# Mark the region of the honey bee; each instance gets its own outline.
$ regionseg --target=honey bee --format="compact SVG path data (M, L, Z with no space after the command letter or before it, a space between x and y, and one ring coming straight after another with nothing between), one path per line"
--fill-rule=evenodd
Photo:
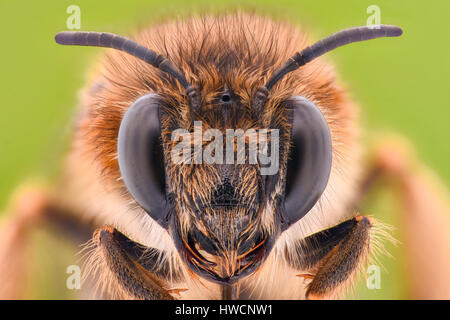
M108 33L71 31L58 33L55 38L57 44L113 48L106 52L83 92L70 150L65 159L65 170L55 191L30 190L18 202L13 219L4 228L0 257L12 272L0 292L5 297L14 297L17 292L22 237L37 221L64 226L67 235L81 242L87 240L83 288L95 298L135 299L317 299L341 297L360 270L370 259L376 240L386 234L381 223L371 217L360 215L358 206L371 182L381 173L397 173L392 153L381 152L374 168L363 169L356 107L337 80L334 69L319 56L344 45L384 37L399 37L403 30L395 26L358 27L343 30L311 45L303 31L286 23L253 14L235 13L187 18L154 26L139 33L132 39ZM227 142L225 151L222 137L230 132L235 134ZM196 131L199 124L212 135ZM181 149L183 161L173 161ZM268 174L262 173L268 166L276 169ZM206 154L215 161L198 160ZM260 133L269 131L271 135L263 139ZM242 163L235 162L241 156Z

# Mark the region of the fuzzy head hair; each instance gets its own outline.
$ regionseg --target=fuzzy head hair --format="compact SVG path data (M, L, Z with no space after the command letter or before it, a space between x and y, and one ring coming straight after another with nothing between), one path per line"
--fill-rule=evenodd
M133 41L113 35L88 33L62 33L57 36L58 43L112 47L121 51L109 51L87 95L88 113L81 131L84 148L93 155L108 184L117 187L125 198L134 199L149 215L168 231L182 259L194 272L219 283L231 283L255 271L265 260L282 232L305 216L321 197L327 186L331 169L331 179L340 172L350 172L355 141L354 112L343 91L336 83L332 69L316 57L339 46L352 42L400 34L395 27L385 26L378 30L364 27L345 30L310 47L306 47L306 38L294 28L270 19L243 14L193 18L179 23L169 23L141 32ZM253 133L263 130L278 130L277 141L271 135L266 142L269 150L276 142L279 162L275 173L263 176L261 161L251 162L250 153L253 138L250 133L244 140L245 162L239 164L194 162L195 156L206 151L224 159L216 140L230 129ZM181 143L183 148L192 147L186 154L190 160L179 162L172 161L173 152ZM196 125L200 123L203 131L214 129L214 139L196 135ZM183 130L183 139L173 139L176 130ZM233 139L232 156L237 154ZM257 139L257 149L263 143Z

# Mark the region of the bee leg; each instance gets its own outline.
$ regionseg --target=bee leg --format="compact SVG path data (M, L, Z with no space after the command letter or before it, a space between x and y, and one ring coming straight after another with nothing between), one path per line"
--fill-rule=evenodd
M115 284L114 287L116 291L111 293L115 298L141 299L148 300L173 300L171 293L179 294L184 289L176 289L168 290L164 288L164 283L157 274L151 272L132 257L134 255L124 244L124 237L120 232L109 226L105 226L96 230L94 234L94 241L99 249L98 253L108 269L109 270L108 279L103 278L102 281L109 281Z
M0 284L0 298L7 299L15 299L22 298L27 285L28 277L28 269L30 253L30 238L35 231L45 225L55 226L59 229L63 231L64 235L71 235L77 244L80 244L88 238L89 228L79 223L71 223L77 219L71 219L69 214L64 210L56 205L56 201L45 187L38 185L25 185L18 188L13 194L10 201L0 228Z
M359 267L363 265L369 251L370 237L370 229L372 225L367 217L358 216L353 220L356 220L353 226L338 244L320 261L316 272L312 281L308 284L306 294L306 299L319 299L330 295L340 288L344 283L352 278L355 274Z
M359 188L360 192L350 210L358 208L375 183L382 182L393 188L397 194L400 201L400 216L404 237L401 241L405 252L406 264L405 268L408 281L409 297L415 299L450 299L450 277L447 272L450 268L450 239L450 213L449 192L442 182L422 163L418 160L408 142L400 138L392 138L384 141L378 145L372 158L372 163L367 172L366 177ZM348 221L342 224L306 238L297 244L297 254L303 258L292 259L296 268L303 270L317 269L317 273L310 275L315 277L308 286L308 298L317 298L323 296L326 281L320 281L320 276L325 274L334 260L330 258L333 252L341 250L347 246L335 246L336 242L344 240L343 234L350 231ZM313 249L304 250L308 247ZM425 280L423 274L427 275Z
M375 151L372 171L372 175L385 177L383 181L392 186L397 193L400 204L400 216L403 236L402 240L406 263L405 269L408 279L408 285L409 297L415 299L450 299L450 276L448 272L450 268L450 198L448 189L431 170L418 160L413 149L408 142L401 138L390 138L379 144Z
M2 284L0 287L0 299L17 299L21 297L26 285L26 270L28 251L28 240L31 229L40 218L47 204L46 197L36 190L28 190L22 190L14 195L10 205L8 211L12 213L11 217L8 216L2 223L0 233L0 279Z
M372 224L368 217L358 216L335 226L307 237L294 244L294 254L290 253L288 261L292 267L301 270L309 270L309 273L297 275L312 281L307 285L306 296L307 299L317 299L331 296L337 292L348 281L353 277L358 269L364 262L368 255L370 240L370 231Z

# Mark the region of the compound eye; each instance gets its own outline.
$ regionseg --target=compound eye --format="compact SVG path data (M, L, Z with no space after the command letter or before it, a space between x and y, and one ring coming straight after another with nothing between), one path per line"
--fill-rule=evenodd
M138 99L129 107L122 120L119 131L118 142L118 158L121 174L125 184L129 192L136 201L148 214L160 224L165 227L168 213L168 204L166 199L164 161L161 137L161 128L159 115L161 103L160 97L155 94L148 94Z
M331 170L332 160L332 148L330 132L326 121L319 109L308 99L297 96L289 99L288 102L290 108L292 121L291 136L291 147L287 167L285 192L284 213L287 224L290 225L296 222L308 213L318 200L326 188Z

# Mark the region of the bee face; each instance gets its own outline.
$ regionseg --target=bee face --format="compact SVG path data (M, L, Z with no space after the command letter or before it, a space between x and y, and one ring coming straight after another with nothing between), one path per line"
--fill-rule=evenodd
M222 283L232 283L253 272L264 262L281 232L307 212L315 203L323 191L329 175L331 163L331 146L329 129L321 113L313 103L303 98L291 98L268 101L270 112L263 117L256 116L253 110L254 96L257 89L253 79L263 77L249 73L241 75L249 80L242 82L224 71L225 77L216 80L218 89L214 89L208 74L200 74L207 84L200 94L204 99L198 108L191 107L185 97L177 101L173 95L150 94L138 99L127 111L122 121L118 139L120 168L128 189L137 201L141 205L168 230L184 262L195 272L211 280ZM285 193L287 167L291 167L292 182L287 186L294 199ZM289 152L296 165L288 165ZM173 158L181 152L181 161ZM262 159L261 154L271 157ZM158 159L154 158L158 154L162 156ZM306 187L309 181L311 188Z
M192 271L212 281L230 284L256 271L265 261L282 232L305 216L320 198L327 185L331 169L333 154L339 154L341 146L333 147L331 143L352 136L351 116L343 108L346 102L343 93L335 84L333 73L319 62L307 65L294 74L283 76L326 52L324 44L320 49L309 48L289 59L290 55L305 43L305 39L294 29L263 18L233 15L185 21L183 25L169 24L141 34L136 41L146 45L141 47L127 39L103 34L61 34L57 41L64 44L79 44L112 47L129 53L135 57L116 52L109 53L96 78L95 89L88 94L86 103L89 107L89 123L83 128L91 152L105 175L107 183L116 186L125 198L132 199L168 232L181 259ZM227 133L244 131L243 154L235 144L235 136L228 147ZM270 150L269 165L276 164L268 175L260 155L262 149ZM165 58L145 48L167 53ZM205 161L205 153L213 155L214 161ZM330 47L336 47L341 38L336 37ZM365 33L359 30L359 39L364 41ZM260 133L267 131L271 133L262 139ZM181 153L182 162L173 158ZM233 161L216 161L227 159L230 153ZM215 148L221 138L222 148ZM251 151L256 148L256 156L252 158ZM237 163L240 154L243 160Z
M270 175L265 175L257 154L262 141L262 122L256 120L250 111L238 117L239 109L251 110L251 105L244 105L242 99L237 93L241 88L229 87L228 91L210 94L219 97L203 104L198 112L187 109L193 118L185 120L172 114L183 101L177 101L175 106L166 103L170 100L153 93L141 98L129 108L122 122L119 134L119 163L126 185L137 201L168 230L182 258L191 269L213 281L231 283L255 270L266 258L280 231L280 221L266 212L274 212L276 199L281 199L281 188L274 189L276 184L284 185L286 144L281 144L282 153L278 145L280 137L287 142L290 133L283 125L287 118L284 111L278 116L280 123L272 122L269 130L276 130L277 134L265 136L268 148L277 146L277 150L270 153L282 158L282 166ZM174 152L180 145L188 151L182 161L173 160ZM223 148L213 148L214 162L207 159L208 149L214 144ZM147 128L140 142L135 140L141 136L136 128ZM183 131L183 140L174 139L175 131ZM213 142L204 140L209 131L215 134ZM155 112L142 117L150 105ZM149 139L149 132L156 128L155 139ZM137 181L135 177L144 172L144 180ZM256 161L250 160L252 152L256 152ZM239 138L242 145L234 143ZM223 101L224 95L230 97ZM157 200L156 195L161 195Z
M200 111L193 115L194 127L190 123L182 124L173 117L167 119L167 128L184 128L191 138L192 156L186 163L178 164L170 160L173 150L178 144L171 140L173 130L163 130L163 139L165 148L166 170L168 193L172 195L174 213L169 229L175 242L185 261L192 269L214 281L231 283L255 270L266 258L279 232L279 226L274 224L273 215L269 216L262 214L266 210L273 211L273 203L269 201L269 197L276 197L268 192L268 176L262 175L259 161L250 161L252 147L258 147L256 141L263 124L253 118L250 105L244 101L243 92L249 88L228 85L227 90L207 93L206 96L216 97L203 104ZM197 141L203 137L197 134L199 123L204 133L213 128L217 140L208 144L217 143L223 146L214 150L216 158L210 163L205 163L208 142ZM230 149L230 131L235 133L239 131L249 134L241 140L243 146L242 163L237 163L239 152L236 140L243 136L232 136L233 144ZM280 125L272 125L271 129L281 130L281 134L287 135L288 131ZM194 163L198 154L195 149L196 145L202 147L197 149L203 157L199 159L201 163ZM226 161L231 149L233 161ZM277 176L284 176L284 166Z

